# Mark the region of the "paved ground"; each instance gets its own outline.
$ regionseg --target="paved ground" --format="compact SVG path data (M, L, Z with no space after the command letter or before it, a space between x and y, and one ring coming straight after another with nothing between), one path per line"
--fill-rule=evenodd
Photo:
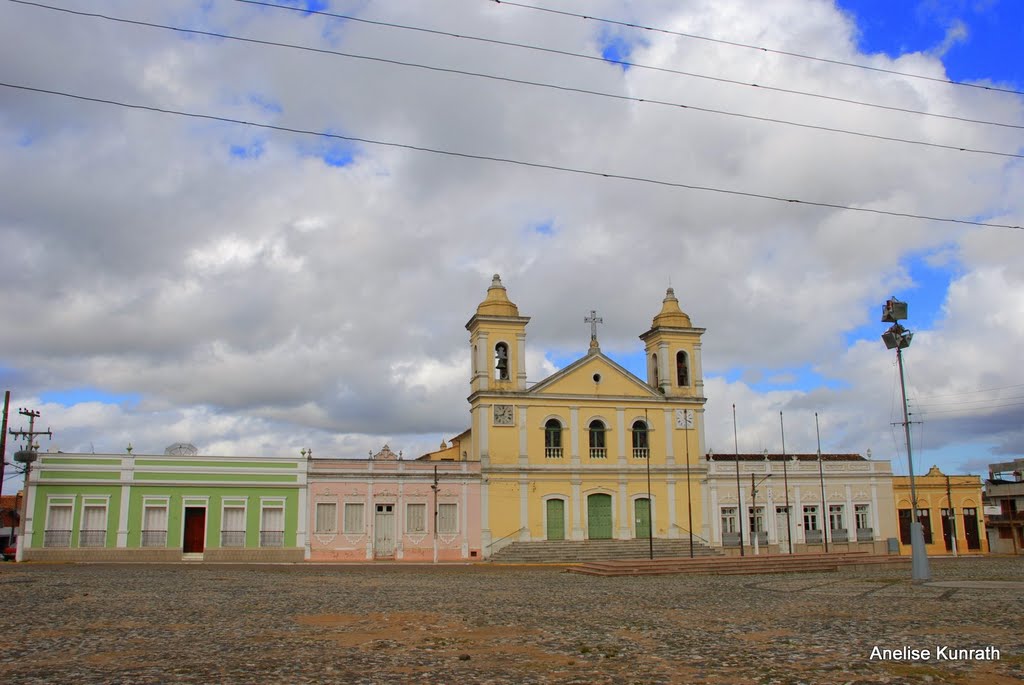
M564 573L558 568L483 566L473 567L0 564L0 645L0 683L703 683L947 683L999 685L1024 681L1024 558L932 561L934 585L912 585L907 568L815 574L598 578ZM999 660L886 661L869 658L874 649L997 648Z

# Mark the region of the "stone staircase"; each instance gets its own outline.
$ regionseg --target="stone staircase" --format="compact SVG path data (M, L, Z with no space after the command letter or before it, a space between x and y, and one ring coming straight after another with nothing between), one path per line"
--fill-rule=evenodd
M675 558L592 561L570 567L568 572L598 576L622 576L688 574L737 575L754 574L812 572L833 572L843 568L862 568L881 565L910 565L909 557L874 555L863 552L846 553L820 553L785 555L767 555L736 557Z
M592 561L623 559L646 559L649 555L649 541L645 539L626 540L542 541L513 542L490 557L492 563L578 563ZM689 558L690 550L689 538L654 540L654 558ZM693 545L695 558L721 556L721 552L695 539Z

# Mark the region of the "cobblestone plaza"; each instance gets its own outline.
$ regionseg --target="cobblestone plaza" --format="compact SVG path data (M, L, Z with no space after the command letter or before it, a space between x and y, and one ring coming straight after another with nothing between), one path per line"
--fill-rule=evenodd
M740 683L945 683L999 685L1024 681L1024 559L932 560L933 583L912 585L906 567L805 574L597 578L568 574L556 567L477 566L219 565L204 564L128 565L0 564L2 682L8 683ZM938 648L998 651L998 659L948 660ZM871 658L875 650L931 650L931 659Z

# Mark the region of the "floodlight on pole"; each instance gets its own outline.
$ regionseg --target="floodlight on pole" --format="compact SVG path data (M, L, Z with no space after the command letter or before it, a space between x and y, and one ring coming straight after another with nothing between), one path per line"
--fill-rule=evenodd
M918 583L931 579L922 525L919 520L917 511L918 506L912 456L909 415L906 394L902 350L910 346L913 334L899 323L899 319L907 319L908 311L907 303L898 301L894 296L883 305L882 322L894 324L881 336L887 348L896 350L900 380L905 438L908 462L908 469L911 493L911 531L912 579Z

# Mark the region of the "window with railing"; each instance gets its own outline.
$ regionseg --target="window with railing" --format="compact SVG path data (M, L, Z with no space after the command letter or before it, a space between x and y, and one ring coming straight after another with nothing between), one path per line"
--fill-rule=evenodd
M545 458L560 458L563 456L562 449L562 425L557 419L551 418L545 424Z
M44 547L70 547L73 512L71 505L51 505L48 509L46 527L44 531Z
M589 432L590 459L605 459L607 454L605 438L606 430L605 424L600 419L593 419L588 426Z
M284 542L284 511L283 507L266 507L262 509L261 521L260 542L260 547L282 547Z
M871 523L870 510L870 505L866 504L855 504L854 506L856 533L858 541L869 541L873 539L873 528Z
M818 510L818 505L803 506L804 531L805 541L809 543L818 543L823 541L822 531L819 529Z
M65 548L70 547L71 530L48 530L44 530L44 547L50 547Z
M637 420L632 425L632 449L634 458L645 459L649 458L649 429L646 423L641 420Z
M105 545L106 537L106 530L92 530L84 529L80 531L79 538L79 547L102 547Z
M167 530L146 530L142 532L141 543L143 547L165 547L167 543Z
M244 547L246 534L245 527L245 507L237 506L226 506L223 510L223 514L221 536L221 547Z
M153 506L154 505L144 505L142 537L141 541L142 547L162 547L166 546L167 540L167 509L166 505Z
M88 505L83 507L81 528L79 536L79 547L104 547L106 540L106 527L107 511L106 506Z

